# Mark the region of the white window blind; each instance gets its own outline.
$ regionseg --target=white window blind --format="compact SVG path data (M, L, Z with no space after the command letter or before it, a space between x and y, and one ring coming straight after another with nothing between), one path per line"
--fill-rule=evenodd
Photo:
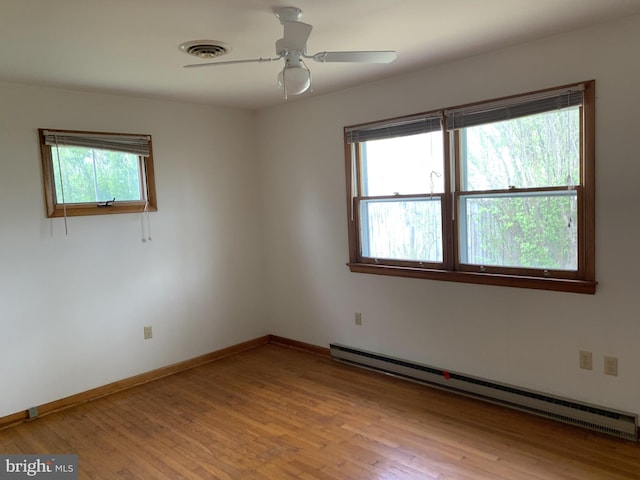
M150 155L150 137L146 135L106 134L78 132L73 132L53 130L44 130L43 132L45 145L54 146L75 146L129 153L147 157Z
M453 130L476 126L484 124L507 120L569 107L582 105L584 85L580 85L572 88L543 92L526 96L506 99L475 105L446 110L445 113L448 130Z
M440 115L422 115L411 118L407 118L394 122L393 120L385 122L380 122L354 127L346 128L347 143L358 143L373 140L385 139L437 131L442 129Z

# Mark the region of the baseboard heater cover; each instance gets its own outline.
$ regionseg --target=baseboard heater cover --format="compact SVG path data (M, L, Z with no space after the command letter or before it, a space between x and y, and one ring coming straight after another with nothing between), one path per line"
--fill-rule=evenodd
M340 362L389 374L412 381L424 384L537 415L621 438L638 442L639 438L638 423L638 415L583 403L563 398L442 369L338 344L330 344L330 351L333 359Z

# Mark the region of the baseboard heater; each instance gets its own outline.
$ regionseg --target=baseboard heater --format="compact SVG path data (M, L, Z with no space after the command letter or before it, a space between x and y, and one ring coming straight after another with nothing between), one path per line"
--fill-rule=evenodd
M334 360L364 368L381 372L430 386L454 392L489 402L589 429L621 438L638 442L639 438L638 425L638 415L582 403L567 399L442 369L366 351L338 344L330 344L331 355Z

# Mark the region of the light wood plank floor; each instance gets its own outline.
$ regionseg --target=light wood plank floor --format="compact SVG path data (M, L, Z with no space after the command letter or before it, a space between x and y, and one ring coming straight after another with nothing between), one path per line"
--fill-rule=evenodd
M79 454L80 479L161 479L165 478L242 479L426 479L593 480L640 479L640 445L590 432L334 362L325 357L270 344L26 423L0 431L0 453Z

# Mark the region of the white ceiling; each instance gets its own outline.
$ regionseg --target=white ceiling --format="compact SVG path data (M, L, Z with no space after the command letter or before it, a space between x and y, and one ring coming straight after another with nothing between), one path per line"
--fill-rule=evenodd
M272 11L275 6L296 6L303 10L302 20L313 25L314 29L308 42L309 53L327 50L397 50L399 59L388 65L307 63L312 72L313 91L304 96L320 94L569 30L634 14L640 13L640 0L199 0L0 0L0 79L7 81L256 109L283 102L282 93L277 89L276 78L283 62L246 64L183 70L183 65L200 61L179 51L179 45L185 41L207 39L222 41L231 46L232 51L218 60L231 60L275 56L274 43L282 34L282 28Z

